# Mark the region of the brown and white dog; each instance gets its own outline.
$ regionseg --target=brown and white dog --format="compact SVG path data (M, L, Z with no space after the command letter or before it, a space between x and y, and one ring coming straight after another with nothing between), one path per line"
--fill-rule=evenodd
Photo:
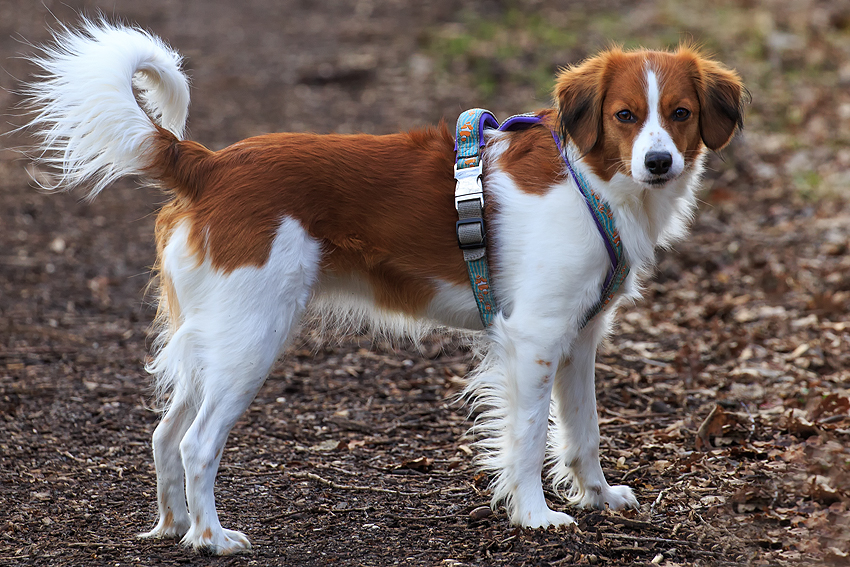
M213 484L229 431L250 404L308 308L339 319L370 323L390 332L409 332L428 324L471 330L483 330L455 232L453 137L444 126L382 136L356 135L271 134L246 139L216 153L182 137L190 94L179 56L159 39L139 29L87 21L79 31L64 30L34 61L44 70L40 80L27 86L45 163L58 168L57 187L90 186L92 197L118 177L138 174L158 184L174 198L160 211L156 226L159 283L158 340L150 370L169 402L153 437L160 519L148 537L181 537L185 544L227 554L251 548L245 534L221 528L214 503ZM483 468L493 471L493 504L504 502L512 523L530 528L569 524L574 518L548 508L540 478L547 462L550 480L571 505L619 509L638 506L629 486L609 486L600 464L593 367L598 343L610 327L619 299L639 297L641 280L652 267L655 249L685 235L707 150L724 148L741 124L745 92L738 74L685 45L673 52L608 50L560 73L554 91L557 108L541 111L542 123L519 132L490 131L482 151L487 199L489 258L500 311L485 336L490 347L469 382L468 395L482 412L475 425ZM568 174L550 131L560 134L566 156L613 212L631 270L617 299L582 329L582 316L598 300L610 260L583 198Z

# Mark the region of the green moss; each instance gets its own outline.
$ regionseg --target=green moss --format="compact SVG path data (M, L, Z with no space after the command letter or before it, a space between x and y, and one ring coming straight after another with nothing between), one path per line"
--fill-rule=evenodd
M518 85L531 85L538 95L548 98L556 66L551 61L552 54L573 48L579 41L578 33L553 23L539 15L526 13L518 9L508 9L499 19L464 17L464 24L448 26L429 34L425 49L435 57L439 68L445 72L462 70L470 73L484 101L491 99L502 88L511 88Z
M793 181L799 195L804 201L813 203L818 202L823 195L822 187L823 181L822 177L815 171L809 170L794 173L793 177Z

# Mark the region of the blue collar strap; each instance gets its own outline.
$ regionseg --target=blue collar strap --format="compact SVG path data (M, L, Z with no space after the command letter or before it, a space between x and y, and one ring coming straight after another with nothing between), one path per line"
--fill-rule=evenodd
M480 152L485 145L484 129L491 128L502 131L522 129L540 123L540 117L534 114L523 114L510 117L501 126L491 112L481 109L470 109L459 116L456 129L456 160L454 171L456 182L455 203L459 219L456 224L458 242L467 264L469 276L483 325L488 328L497 312L496 300L490 285L490 276L486 252L486 234L484 216L483 170ZM600 298L583 318L581 329L610 303L630 271L611 209L587 184L583 177L573 169L567 158L557 135L552 132L555 142L571 176L583 197L606 246L611 263L611 268L602 287Z

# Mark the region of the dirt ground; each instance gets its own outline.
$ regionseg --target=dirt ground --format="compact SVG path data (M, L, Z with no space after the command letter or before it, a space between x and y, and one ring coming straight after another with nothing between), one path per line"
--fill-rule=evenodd
M566 1L318 0L31 2L0 0L0 104L5 115L4 133L25 121L16 114L14 89L33 69L15 55L32 52L25 42L43 43L57 20L73 24L80 9L139 24L161 36L184 55L192 79L191 138L217 149L250 135L271 131L386 133L455 118L462 109L484 105L501 117L549 105L547 87L556 69L614 42L662 47L693 37L741 72L753 95L744 136L712 161L690 239L661 254L643 301L622 310L619 327L598 356L597 375L603 463L609 482L631 484L642 505L635 513L567 509L578 518L577 530L535 531L511 528L502 509L487 515L488 479L472 467L466 410L452 402L474 360L468 348L455 338L433 337L418 351L356 336L323 346L306 330L275 368L254 404L233 430L222 463L216 493L222 524L250 535L253 554L222 559L184 550L174 541L141 541L133 536L152 527L155 517L155 480L149 441L157 420L144 364L153 309L144 293L154 256L153 220L163 196L125 181L85 204L78 194L43 195L30 186L25 159L12 149L28 143L23 133L0 137L0 565L668 565L850 565L850 255L850 209L847 204L850 160L850 2L816 0L681 2Z

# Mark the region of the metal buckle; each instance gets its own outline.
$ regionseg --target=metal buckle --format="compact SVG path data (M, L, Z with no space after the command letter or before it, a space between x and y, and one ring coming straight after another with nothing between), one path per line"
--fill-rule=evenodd
M455 201L456 211L460 202L477 199L483 211L484 206L482 177L483 171L483 163L476 166L467 168L459 169L455 163L454 168L454 176L456 180Z

